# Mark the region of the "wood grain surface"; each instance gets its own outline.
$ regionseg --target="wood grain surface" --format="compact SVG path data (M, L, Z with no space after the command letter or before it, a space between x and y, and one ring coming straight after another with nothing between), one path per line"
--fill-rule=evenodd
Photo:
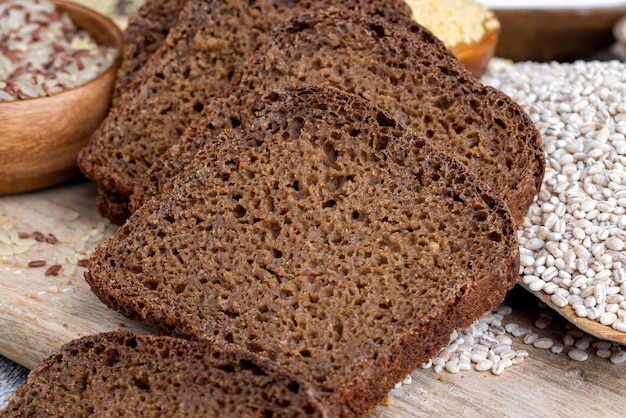
M141 332L151 332L148 328L128 321L104 306L92 293L82 277L83 267L72 269L64 266L57 276L45 276L45 270L66 253L69 247L83 249L78 240L87 241L86 253L100 236L109 236L116 227L104 223L95 210L95 186L85 182L76 182L64 186L38 192L0 198L0 353L29 368L33 367L64 343L80 336L123 327ZM438 374L431 369L417 369L411 375L413 382L392 390L387 406L380 406L368 417L569 417L574 416L597 417L622 416L625 403L621 390L626 382L626 364L616 365L591 353L586 362L572 361L565 353L557 354L525 345L520 339L514 338L513 349L526 349L530 355L522 364L510 367L500 376L474 370L453 374L445 372ZM506 303L515 309L505 319L532 328L540 312L536 299L522 289L518 288L509 294ZM51 233L60 241L56 245L37 241L24 250L11 243L11 231ZM566 332L566 322L557 316L550 328L536 332L561 341ZM46 266L37 268L26 267L33 260L47 260ZM17 249L18 254L8 254Z

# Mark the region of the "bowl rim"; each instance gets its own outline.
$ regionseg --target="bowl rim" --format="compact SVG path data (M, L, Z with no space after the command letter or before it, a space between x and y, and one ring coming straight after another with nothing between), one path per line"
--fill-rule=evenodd
M577 8L575 7L547 7L535 8L531 7L503 8L489 8L493 13L512 14L524 12L524 13L531 12L538 14L558 14L579 16L582 18L588 18L592 19L596 14L608 14L613 15L626 13L626 4L625 6L597 7L581 7Z
M111 72L116 72L122 60L123 46L123 33L119 26L113 22L110 18L93 9L72 1L66 0L48 0L55 5L55 7L67 5L72 8L79 10L84 13L91 15L102 21L107 28L111 29L111 32L117 41L118 46L115 46L115 55L110 65L103 71L95 77L73 87L59 91L50 95L40 96L24 99L19 99L8 101L0 101L0 106L11 104L15 106L21 103L27 103L44 100L49 98L72 93L76 90L97 82L105 77L109 77ZM83 29L89 32L93 35L90 29Z
M626 9L624 15L620 18L616 22L613 27L612 30L613 35L616 41L622 44L626 45Z

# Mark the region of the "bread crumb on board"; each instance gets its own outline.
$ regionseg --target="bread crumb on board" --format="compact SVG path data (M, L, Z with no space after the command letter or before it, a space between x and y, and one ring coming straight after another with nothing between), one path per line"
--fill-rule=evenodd
M388 395L381 401L381 405L386 406L390 406L394 405L395 401L394 400L391 396Z

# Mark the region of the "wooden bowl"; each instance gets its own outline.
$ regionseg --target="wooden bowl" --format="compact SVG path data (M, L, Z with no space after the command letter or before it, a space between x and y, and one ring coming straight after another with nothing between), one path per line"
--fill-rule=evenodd
M491 59L494 55L499 41L500 28L486 30L484 36L479 40L469 44L464 43L453 46L451 50L455 55L465 66L468 71L478 78L484 73Z
M626 12L615 24L613 28L613 33L614 37L622 49L622 53L626 53Z
M66 12L77 27L90 32L99 44L117 48L117 55L112 66L96 78L82 85L45 97L5 102L0 102L0 195L24 192L51 186L71 179L79 173L76 164L77 155L104 118L109 108L110 98L117 68L120 62L123 43L121 30L108 18L90 9L68 1L54 0L59 10Z
M543 9L493 9L501 24L501 31L500 38L496 53L498 57L506 58L516 61L524 61L528 60L544 62L551 61L569 62L579 59L588 59L598 52L614 44L615 40L612 33L612 29L618 19L626 13L626 7L606 7L602 8Z

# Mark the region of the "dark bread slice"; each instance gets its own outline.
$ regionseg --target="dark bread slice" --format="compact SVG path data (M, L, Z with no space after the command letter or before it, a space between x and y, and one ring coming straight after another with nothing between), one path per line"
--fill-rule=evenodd
M321 403L319 396L310 385L271 363L247 351L231 349L225 350L216 348L207 342L189 341L175 338L140 335L119 331L88 336L69 342L30 373L26 385L20 386L6 408L0 412L0 417L74 417L87 416L116 417L270 417L331 417L330 411Z
M136 211L146 200L162 192L170 179L183 171L185 166L193 160L197 152L207 143L216 139L223 130L230 129L237 129L245 127L242 122L249 117L251 109L255 107L259 96L267 91L263 88L251 90L247 89L230 89L228 94L217 97L207 102L200 116L194 119L176 144L172 145L138 180L128 206L129 214Z
M516 221L520 224L540 186L545 166L543 148L539 133L523 109L500 91L483 85L469 74L440 41L417 23L397 17L394 27L372 17L345 10L330 10L322 13L308 13L297 16L277 30L262 50L240 68L233 82L239 90L252 90L299 83L334 87L363 96L389 112L444 151L454 156L486 183L508 204ZM137 207L146 198L158 192L158 182L162 184L188 163L202 143L188 143L168 151L139 184L133 207Z
M337 416L360 416L375 406L399 380L447 344L451 331L468 325L501 302L507 290L515 284L518 271L518 249L515 226L505 205L467 169L363 98L337 90L312 87L271 92L257 97L256 106L241 117L239 129L227 129L196 154L196 158L169 184L158 199L150 199L121 226L113 237L97 247L85 276L95 294L110 307L130 318L147 321L158 333L230 344L253 351L281 365L303 379L311 381Z
M119 223L125 219L116 218L116 214L123 213L136 181L167 148L176 142L189 123L202 109L208 99L224 92L237 68L265 42L271 29L288 18L305 10L319 10L334 4L336 0L250 0L206 0L187 2L176 24L170 31L163 45L151 57L136 75L128 90L117 100L115 106L78 157L79 168L91 179L98 183L100 209L102 214ZM403 0L346 0L341 6L363 10L378 15L410 14L410 10ZM106 203L110 199L113 209L107 210Z
M151 55L158 50L165 40L170 30L176 23L180 12L188 0L146 0L135 15L130 18L124 33L124 43L123 60L117 72L113 97L114 104L128 87L138 72L148 60Z

